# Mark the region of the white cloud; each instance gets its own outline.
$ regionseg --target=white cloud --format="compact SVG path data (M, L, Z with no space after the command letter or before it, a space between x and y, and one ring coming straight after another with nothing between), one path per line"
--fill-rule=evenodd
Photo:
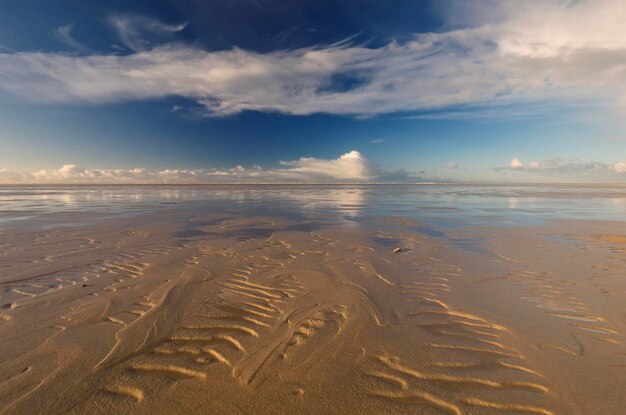
M357 151L351 151L335 159L322 159L306 157L291 161L283 161L280 168L266 169L256 166L249 168L237 166L231 168L181 169L152 170L143 168L123 169L88 169L67 163L58 169L44 169L29 173L16 173L0 168L0 183L173 183L284 182L362 182L374 179L385 173L374 166Z
M109 20L118 33L120 40L127 48L136 52L147 50L153 47L155 41L164 41L171 40L171 36L185 29L187 24L168 25L147 17L130 15L117 15Z
M373 177L373 171L367 160L357 151L354 150L334 160L327 160L312 158L301 158L298 160L286 162L281 162L281 164L288 167L286 170L291 174L304 174L311 177L322 179L327 177L336 179L347 180L365 180Z
M147 181L151 181L157 177L157 174L146 169L134 168L136 169L87 169L71 164L67 164L56 170L41 170L33 172L29 174L24 174L25 181L40 182L63 183L76 183L83 182L87 183L94 182L118 182L129 183Z
M6 169L0 169L0 183L22 183L26 181L26 175L19 173L10 171Z
M111 20L123 43L135 53L126 56L98 55L80 57L48 53L0 53L0 87L27 100L49 102L107 102L180 96L196 101L208 114L227 115L246 110L267 111L294 114L329 113L365 116L400 111L419 111L464 106L476 106L482 109L512 107L517 114L524 103L552 103L552 110L602 103L620 108L626 107L626 4L623 0L536 1L521 2L485 2L491 7L479 7L483 2L465 3L473 11L452 17L471 16L472 27L445 32L421 34L404 43L393 42L375 49L343 43L322 47L258 53L236 49L212 52L172 42L185 25L168 25L145 18L118 16ZM353 89L339 88L340 79L353 78Z
M522 162L517 158L513 158L509 164L510 168L513 169L522 169L524 166Z
M370 141L370 143L375 144L382 144L386 141L382 139L374 139Z
M63 43L72 48L78 51L85 53L89 53L90 49L75 39L71 36L71 32L74 26L74 22L60 27L52 31L53 36Z
M586 50L604 50L617 51L626 49L625 29L623 23L626 18L626 6L622 0L613 0L573 1L545 1L503 2L501 6L503 11L510 19L500 27L500 33L497 39L501 53L536 58L550 58L569 55Z
M622 162L618 162L613 164L609 163L594 161L587 161L576 159L567 160L559 158L545 160L540 162L536 161L526 164L522 163L519 159L514 158L507 167L497 167L492 170L498 172L515 171L530 174L548 176L560 176L564 178L579 179L583 176L598 181L615 181L620 179L614 174L622 171L626 171L626 163Z

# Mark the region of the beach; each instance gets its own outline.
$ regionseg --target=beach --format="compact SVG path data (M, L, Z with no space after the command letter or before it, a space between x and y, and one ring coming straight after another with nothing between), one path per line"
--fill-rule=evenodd
M0 187L0 248L0 413L141 414L165 413L364 414L620 414L626 407L626 187L527 186L244 186L34 186Z

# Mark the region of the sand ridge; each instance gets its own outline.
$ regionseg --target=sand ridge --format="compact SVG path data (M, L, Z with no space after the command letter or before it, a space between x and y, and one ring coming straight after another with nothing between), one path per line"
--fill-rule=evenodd
M105 225L15 233L9 237L0 262L3 271L0 318L0 401L1 413L272 413L569 414L613 413L625 404L620 392L626 319L619 276L624 256L610 247L617 241L595 236L603 233L590 229L584 247L539 235L531 229L514 232L501 229L463 230L444 239L414 231L415 221L374 217L360 222L315 219L306 225L285 217L188 213L185 221L147 214L133 223L111 221ZM607 394L590 385L609 370L614 383L601 383Z

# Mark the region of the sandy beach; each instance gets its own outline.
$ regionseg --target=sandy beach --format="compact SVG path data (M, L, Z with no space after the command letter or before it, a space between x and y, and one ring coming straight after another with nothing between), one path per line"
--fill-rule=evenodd
M626 415L626 0L0 0L0 415Z
M626 245L623 222L574 219L513 226L463 224L440 231L413 218L388 215L360 215L358 200L335 197L336 204L317 214L262 214L249 199L227 210L207 209L201 204L182 201L156 204L149 209L129 202L120 212L135 210L134 214L111 217L107 210L79 209L82 202L26 220L6 222L0 237L0 412L4 414L62 413L83 414L223 413L310 414L620 414L625 410L626 360ZM19 214L17 210L3 213L6 219Z

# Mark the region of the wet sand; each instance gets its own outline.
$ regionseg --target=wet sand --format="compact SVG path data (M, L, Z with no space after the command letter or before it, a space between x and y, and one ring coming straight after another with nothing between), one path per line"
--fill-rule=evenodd
M342 218L251 214L251 210L207 211L169 206L157 211L140 211L135 216L88 220L66 227L77 215L64 211L55 215L57 226L43 227L25 222L4 228L0 240L0 414L58 413L89 414L219 413L314 414L622 414L626 407L626 237L622 222L573 220L521 226L464 226L438 233L412 218L378 216Z

